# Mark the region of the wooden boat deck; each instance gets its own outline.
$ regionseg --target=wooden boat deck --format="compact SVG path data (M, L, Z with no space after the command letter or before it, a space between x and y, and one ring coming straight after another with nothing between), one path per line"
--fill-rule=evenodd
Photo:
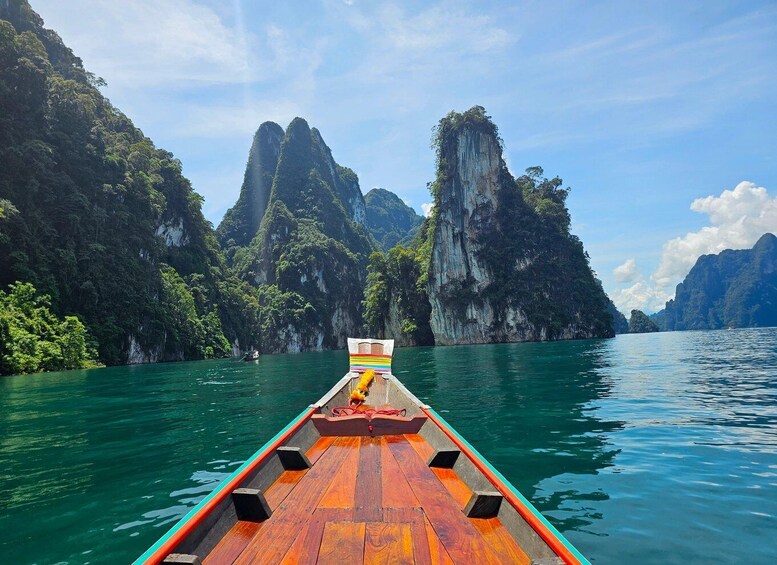
M406 563L435 564L510 563L529 564L531 560L497 518L469 518L462 511L473 493L451 468L428 467L427 462L434 450L419 434L381 436L321 437L306 453L313 467L306 470L286 470L264 493L272 513L264 522L238 521L203 560L204 564L283 563Z

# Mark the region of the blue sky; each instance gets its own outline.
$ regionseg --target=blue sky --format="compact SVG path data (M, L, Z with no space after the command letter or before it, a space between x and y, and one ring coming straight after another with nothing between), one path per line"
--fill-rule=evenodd
M320 129L336 160L358 172L363 193L378 185L396 192L419 211L431 199L425 187L435 174L430 130L445 113L482 104L493 117L504 139L506 160L514 175L535 164L573 188L569 200L574 232L582 239L605 288L621 309L658 310L700 254L751 246L764 231L777 231L777 6L775 2L565 2L378 2L331 0L304 2L253 2L234 0L134 0L130 2L32 0L32 5L93 72L107 80L106 95L157 143L176 154L197 191L205 197L204 213L215 225L237 197L253 132L262 121L273 120L285 127L294 116L301 116Z

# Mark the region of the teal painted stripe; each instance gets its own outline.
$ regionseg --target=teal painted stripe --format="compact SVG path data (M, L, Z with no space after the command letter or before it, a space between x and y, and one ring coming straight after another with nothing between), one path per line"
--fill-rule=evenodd
M180 520L152 546L135 561L132 565L141 565L149 559L151 555L169 539L185 524L204 506L212 499L218 495L228 482L259 458L269 447L273 443L302 419L310 409L306 408L295 418L257 451L228 477L223 480L217 487Z
M535 508L531 502L527 499L486 459L464 438L438 413L433 409L429 407L429 411L433 413L440 421L444 423L451 432L464 444L496 475L513 494L523 502L526 506L563 544L574 556L578 558L583 565L591 565L589 561L559 531Z

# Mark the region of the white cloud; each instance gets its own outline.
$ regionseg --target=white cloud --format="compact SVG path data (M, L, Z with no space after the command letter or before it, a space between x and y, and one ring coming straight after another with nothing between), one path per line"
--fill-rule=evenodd
M708 215L712 225L671 240L664 244L661 258L658 268L650 279L662 290L672 290L687 274L702 254L716 254L726 249L736 249L751 248L763 233L777 231L777 197L771 197L766 188L757 186L751 182L743 181L732 190L724 190L720 195L697 199L691 204L691 210Z
M612 300L618 309L628 317L632 309L638 309L648 313L655 312L664 308L666 301L671 297L651 284L642 277L631 286L623 289L619 289L609 293Z
M143 86L166 86L183 82L238 83L248 81L253 70L247 58L246 34L237 29L227 26L213 9L191 0L134 0L130 2L106 2L98 0L78 0L74 2L39 0L35 5L45 19L46 26L57 30L72 49L84 59L86 67L106 79L110 85Z
M421 208L423 212L424 217L430 217L432 209L433 209L434 205L433 203L421 203Z
M617 282L624 283L633 282L639 274L636 264L635 258L630 258L622 264L617 267L613 270L613 274Z

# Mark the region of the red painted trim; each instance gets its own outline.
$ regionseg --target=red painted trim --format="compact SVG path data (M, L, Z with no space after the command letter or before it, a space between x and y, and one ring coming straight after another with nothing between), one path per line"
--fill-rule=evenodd
M178 530L146 560L146 564L158 564L168 556L196 527L200 525L210 512L226 498L234 489L239 487L246 477L273 454L273 452L302 427L318 409L313 405L302 418L291 428L263 451L261 455L254 460L252 464L244 469L227 483L223 485L219 493L215 496L205 505L184 525Z
M390 359L393 357L390 355L381 354L361 353L352 353L348 355L350 356L348 357L374 357L381 358Z
M504 497L559 557L568 565L580 565L580 562L558 538L547 528L521 500L514 496L511 490L484 464L482 460L478 457L442 422L436 418L434 414L423 407L423 411L473 463L499 491Z

